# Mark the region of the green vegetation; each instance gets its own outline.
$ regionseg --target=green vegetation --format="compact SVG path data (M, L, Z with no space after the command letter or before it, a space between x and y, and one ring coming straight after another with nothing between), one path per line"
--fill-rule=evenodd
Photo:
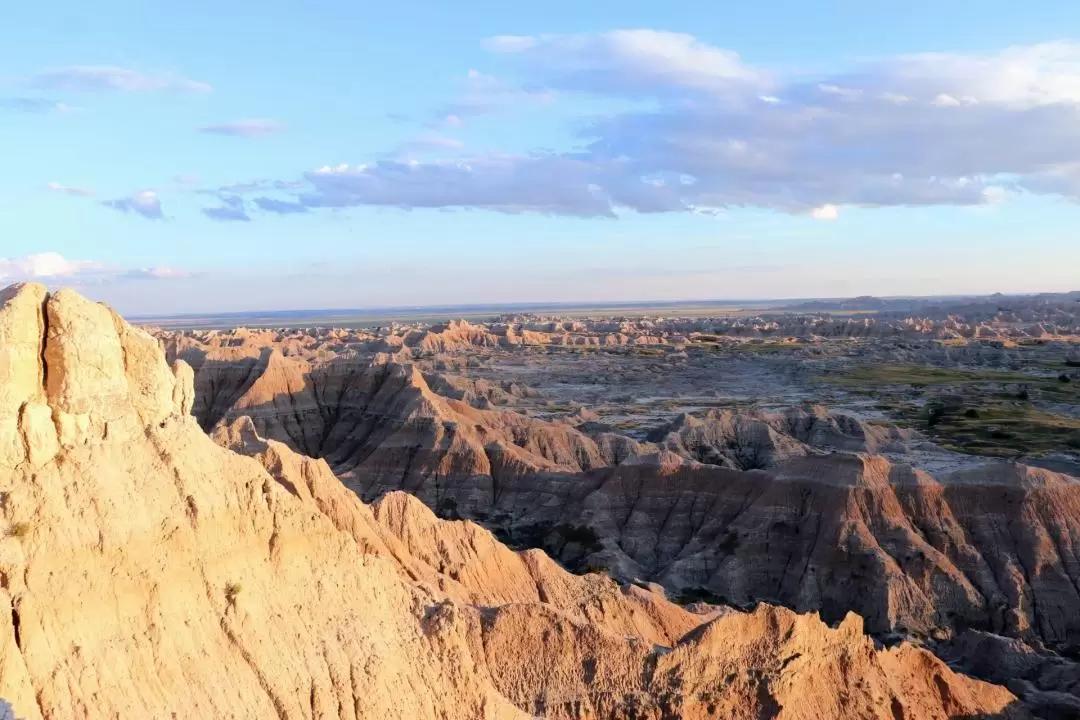
M964 370L900 364L862 365L823 379L852 392L871 394L880 401L878 406L900 424L923 431L949 449L972 454L1001 457L1035 456L1057 451L1080 451L1080 419L1052 412L1039 404L1044 403L1080 404L1079 383L1062 382L1059 377L992 370Z
M679 605L688 605L698 603L705 603L715 605L726 605L730 604L725 598L703 587L694 587L692 588L683 588L672 600Z
M865 365L850 369L839 375L825 377L828 381L851 388L865 388L871 385L908 385L918 388L939 385L958 386L982 383L1030 383L1041 378L1013 372L986 370L961 370L906 364L883 364L879 365Z
M458 506L456 500L450 497L444 497L437 503L436 510L436 515L441 518L445 519L458 520L462 518L458 510Z
M575 526L567 524L560 524L553 529L560 535L564 543L575 543L589 551L594 551L598 550L602 547L597 534L591 527L585 526Z
M769 342L765 343L744 343L733 346L732 349L737 352L761 354L768 354L788 352L800 349L807 345L804 343L796 343Z
M911 425L925 431L951 449L979 455L1010 457L1025 455L1036 455L1065 450L1080 451L1080 420L1036 409L1027 404L988 397L977 406L961 407L933 400L927 407L900 406L898 415Z

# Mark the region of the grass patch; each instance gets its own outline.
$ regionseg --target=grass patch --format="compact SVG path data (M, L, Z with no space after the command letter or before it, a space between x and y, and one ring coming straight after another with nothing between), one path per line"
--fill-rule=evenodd
M793 351L805 347L805 345L800 343L777 343L744 343L732 347L733 351L758 354L769 354Z
M683 588L673 599L674 602L682 606L698 603L705 603L713 605L730 605L727 599L703 587L694 587L692 588Z
M1041 410L1007 396L983 395L964 398L933 396L923 405L911 403L892 403L882 406L895 416L900 424L919 429L949 449L970 454L998 457L1036 456L1061 451L1080 452L1080 419Z
M827 381L847 387L865 388L872 385L907 385L918 388L940 385L958 386L985 383L1014 384L1037 383L1046 379L1021 373L989 370L960 370L917 365L899 364L882 364L878 365L864 365L846 370L840 374L823 376Z
M1040 402L1080 404L1080 383L1062 382L1056 375L1042 376L995 370L965 370L901 364L880 364L855 367L821 378L849 391L875 395L879 408L901 425L918 429L949 449L976 455L999 457L1038 456L1053 452L1080 452L1080 419L1052 412L1039 406Z

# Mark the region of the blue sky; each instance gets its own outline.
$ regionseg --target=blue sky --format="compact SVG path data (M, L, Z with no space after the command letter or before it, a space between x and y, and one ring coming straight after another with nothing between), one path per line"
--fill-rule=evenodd
M340 0L166 3L58 0L4 8L0 47L0 284L23 279L73 286L130 313L501 302L640 300L1060 290L1080 288L1080 37L1080 3L1042 0L717 3L644 1L519 3L400 0L382 7Z

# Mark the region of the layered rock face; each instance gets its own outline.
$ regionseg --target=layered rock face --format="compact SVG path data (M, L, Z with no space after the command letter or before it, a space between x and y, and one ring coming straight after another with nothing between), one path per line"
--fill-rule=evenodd
M251 421L234 421L213 443L190 415L193 373L181 362L169 367L152 338L129 326L109 310L65 291L51 295L33 284L7 290L0 298L0 484L5 535L0 547L0 694L22 718L526 718L532 716L559 718L922 718L1027 717L1009 690L962 677L925 651L907 646L877 650L854 614L833 630L814 617L763 605L751 614L733 611L688 612L647 589L620 586L604 576L570 576L539 551L515 553L472 523L440 521L417 499L390 492L370 509L338 481L324 461L300 456L281 443L260 437Z
M676 419L644 443L610 432L587 434L569 423L545 421L506 409L489 409L439 394L416 365L380 355L371 363L338 357L323 363L289 356L276 347L245 351L259 359L239 363L202 355L195 409L205 427L223 432L238 418L248 416L258 432L312 456L324 457L347 486L371 501L392 490L408 490L442 515L477 519L517 546L543 547L572 568L604 567L623 580L656 581L674 592L693 591L744 606L763 599L838 621L850 610L866 618L870 631L943 639L971 627L1065 650L1080 646L1080 483L1068 476L1004 462L936 478L875 453L901 454L915 441L911 433L814 408L775 413L716 411Z

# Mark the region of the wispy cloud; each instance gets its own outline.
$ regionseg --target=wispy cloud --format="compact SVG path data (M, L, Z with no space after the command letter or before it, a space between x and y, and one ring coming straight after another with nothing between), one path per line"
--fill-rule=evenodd
M462 124L462 117L487 114L502 110L546 104L554 100L554 92L547 88L527 86L517 86L471 68L465 76L463 92L461 96L438 114L445 121L450 118L455 119L448 124Z
M233 122L203 126L197 129L203 133L249 138L258 137L282 131L286 129L285 125L277 121L269 119L249 119Z
M390 153L390 157L406 157L433 152L443 152L461 150L465 144L459 139L445 135L429 132L425 132L402 144L394 151Z
M121 91L126 92L141 92L171 90L194 92L208 92L213 89L208 83L191 80L174 74L152 74L115 66L73 66L65 68L39 73L26 79L25 84L36 89L58 91L95 92Z
M566 90L627 96L646 95L666 95L679 90L694 90L712 93L743 93L753 89L760 93L772 87L774 82L770 73L744 64L737 52L708 45L687 34L644 29L628 29L586 34L526 36L501 36L488 39L483 45L492 52L513 57L522 62L543 86Z
M11 97L9 98L0 98L0 109L16 111L33 114L62 113L69 113L75 111L71 106L48 99L37 97Z
M68 259L59 253L51 251L31 254L17 258L0 258L0 281L7 282L35 280L48 282L61 281L73 285L95 285L132 280L165 280L192 277L195 273L168 266L159 266L132 269L96 261Z
M91 197L96 194L94 190L86 188L67 186L54 182L49 182L46 187L51 191L71 196L80 197Z
M462 118L455 114L448 114L438 119L424 123L424 127L431 130L436 130L446 128L456 128L464 126L465 122Z
M242 205L231 206L211 207L201 209L203 214L212 220L219 222L249 222L251 219Z
M300 202L287 201L266 197L257 197L253 201L256 206L265 211L280 214L297 214L309 212L310 208Z
M287 181L261 178L253 180L231 183L211 189L207 189L196 191L203 194L222 196L240 196L256 192L279 191L296 191L307 186L304 181Z
M123 277L130 279L147 279L156 280L179 279L192 277L198 274L192 272L168 266L153 266L155 267L133 269L123 273Z
M154 190L143 190L126 197L103 202L104 206L126 213L130 212L152 220L163 220L164 216L160 199Z
M180 187L189 188L195 188L199 186L201 182L200 177L197 175L189 173L181 173L174 176L173 179L174 184Z

